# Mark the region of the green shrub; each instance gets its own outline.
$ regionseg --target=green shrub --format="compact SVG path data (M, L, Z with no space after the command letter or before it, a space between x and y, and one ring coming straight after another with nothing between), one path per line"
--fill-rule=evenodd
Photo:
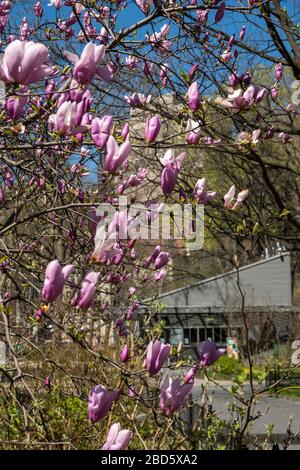
M232 378L237 375L241 374L243 371L243 364L239 361L235 359L231 358L229 358L225 353L210 369L210 371L212 371L216 373L221 376L223 376L227 378Z

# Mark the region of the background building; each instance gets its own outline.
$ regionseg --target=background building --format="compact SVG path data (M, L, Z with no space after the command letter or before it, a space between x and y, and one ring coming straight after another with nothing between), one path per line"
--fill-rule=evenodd
M253 354L270 350L277 345L288 342L296 337L299 330L300 309L292 305L291 257L289 251L278 254L221 275L212 277L198 283L158 295L155 300L159 307L154 319L161 319L165 321L164 337L166 341L176 345L182 342L188 354L194 355L200 342L209 339L216 342L219 346L225 346L229 337L237 337L239 349L242 354L245 346L245 334L244 321L245 317L249 326L249 337Z

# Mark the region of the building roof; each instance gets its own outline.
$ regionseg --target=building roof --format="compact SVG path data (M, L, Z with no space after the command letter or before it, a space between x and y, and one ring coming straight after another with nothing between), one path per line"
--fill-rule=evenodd
M248 306L284 306L292 305L292 292L291 271L290 252L284 252L239 268L240 287L245 293L245 304ZM237 270L233 270L226 273L203 280L195 284L164 293L155 298L163 304L172 307L183 306L195 306L208 307L235 306L240 304L242 299L237 284Z

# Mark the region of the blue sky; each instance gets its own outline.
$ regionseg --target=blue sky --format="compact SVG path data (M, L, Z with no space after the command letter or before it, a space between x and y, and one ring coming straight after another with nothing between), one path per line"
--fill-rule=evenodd
M42 24L47 20L54 21L57 13L63 19L67 19L73 10L69 7L64 7L58 12L54 6L48 6L49 0L40 0L44 10L44 16L39 20L34 16L33 9L34 1L29 1L25 3L25 7L18 2L14 2L12 14L12 19L20 25L22 17L26 15L30 27L36 26L40 20ZM244 15L235 13L233 21L233 15L227 12L222 21L216 28L220 27L220 29L229 34L235 33L238 34L242 26L246 23L247 31L245 41L251 43L252 38L266 40L262 27L265 26L263 19L256 16L256 25L250 22ZM134 1L129 1L125 10L118 12L117 31L121 28L125 28L144 18L145 16L136 5ZM295 18L300 21L300 0L293 1L285 1L281 4L285 6L290 16ZM143 40L147 31L151 34L153 31L148 25L137 32L136 40ZM158 19L154 25L154 30L158 31L164 23L169 22L165 19ZM176 35L177 27L170 22L171 26L170 36ZM241 4L236 0L227 0L226 4L229 6ZM209 23L213 22L214 14L212 11L209 18ZM94 26L100 31L100 25L94 22ZM245 7L248 3L248 0L244 0L242 3ZM74 28L78 32L77 24ZM240 59L243 67L243 60ZM82 48L85 46L82 43ZM188 2L181 2L186 4ZM203 3L199 1L199 4Z
M234 18L228 11L220 24L223 31L229 34L238 33L243 24L247 24L247 32L246 41L252 37L264 39L264 35L260 27L264 27L264 21L258 15L254 18L258 26L256 26L241 14L234 14ZM146 17L137 6L133 0L129 0L126 9L118 12L117 29L125 28ZM18 24L25 14L31 27L37 24L37 20L33 12L34 1L23 2L23 5L15 0L12 15L14 18L18 18ZM283 0L282 4L286 9L291 17L296 18L296 22L300 22L300 0ZM50 0L40 0L44 10L44 14L41 20L42 23L47 19L54 20L57 12L55 7L48 5ZM57 14L63 19L67 19L72 11L70 7L63 6ZM152 29L147 26L138 31L136 38L140 40L144 39L146 32L152 33ZM227 6L248 5L248 0L243 0L240 3L236 0L226 0ZM162 25L167 21L164 19L157 19L154 29L158 31ZM176 33L176 27L170 21L171 27L171 35ZM210 18L211 23L215 14L211 11ZM190 2L180 2L187 5ZM100 27L95 22L98 30ZM200 5L203 3L198 0ZM98 5L102 4L99 0ZM103 4L109 3L104 1Z

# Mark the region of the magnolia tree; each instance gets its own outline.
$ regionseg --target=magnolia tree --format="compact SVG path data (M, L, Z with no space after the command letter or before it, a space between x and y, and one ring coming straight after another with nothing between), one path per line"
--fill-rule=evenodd
M175 203L191 208L185 218L185 238L196 238L203 217L197 209L204 206L207 234L215 239L231 238L246 251L250 244L263 246L264 237L294 245L299 230L299 170L294 152L299 132L297 113L300 66L299 34L296 2L285 9L283 0L220 0L105 2L90 0L53 0L41 2L0 1L1 52L0 177L1 226L0 230L1 336L7 355L1 367L1 445L34 448L52 446L57 448L152 449L244 448L247 444L247 434L255 415L255 405L264 388L254 386L249 340L246 334L246 353L250 368L251 396L245 396L240 381L233 388L235 418L227 422L219 420L211 408L205 389L196 422L187 425L184 410L194 402L197 375L212 380L209 368L225 352L209 341L199 345L197 362L182 357L182 346L163 343L163 322L152 323L153 303L144 301L146 291L154 296L177 253L168 251L160 234L160 244L151 241L150 229L165 204ZM138 330L140 305L147 305L142 328ZM243 294L241 290L241 314L247 327ZM283 187L287 177L295 192ZM102 332L97 341L93 321ZM171 209L171 224L177 222Z

